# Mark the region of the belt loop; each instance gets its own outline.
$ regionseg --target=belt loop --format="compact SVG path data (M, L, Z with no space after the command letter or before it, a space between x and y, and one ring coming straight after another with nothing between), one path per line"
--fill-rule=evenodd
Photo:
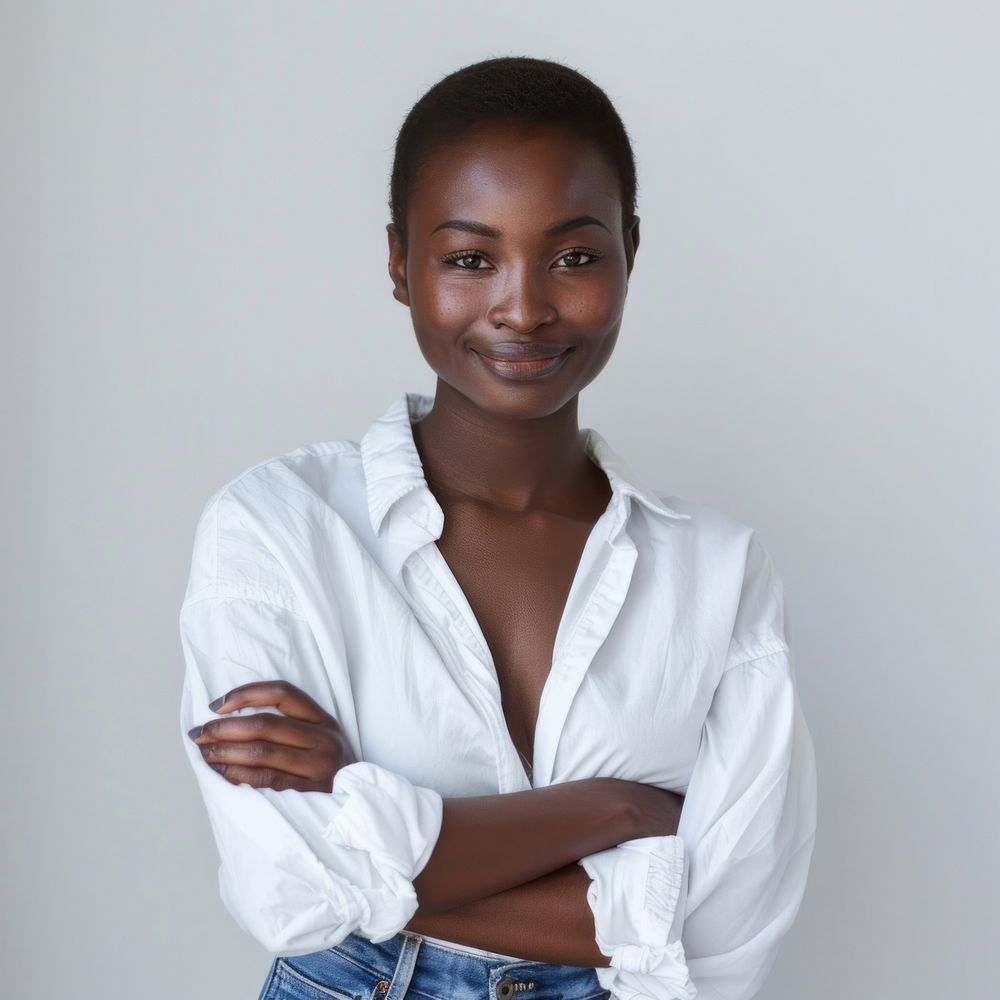
M401 950L388 990L385 995L384 1000L402 1000L405 996L413 974L422 938L401 931L403 942Z

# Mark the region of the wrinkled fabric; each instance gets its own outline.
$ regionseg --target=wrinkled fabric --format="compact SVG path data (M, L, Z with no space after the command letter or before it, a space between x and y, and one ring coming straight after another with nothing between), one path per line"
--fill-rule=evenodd
M612 963L596 972L616 1000L748 999L761 987L803 899L815 835L816 775L812 741L801 711L787 635L783 586L756 531L719 510L650 488L594 428L580 431L589 457L607 474L613 497L588 536L556 633L552 663L540 700L529 776L505 725L496 666L476 617L437 545L445 518L423 475L411 428L431 410L433 397L407 391L395 400L358 442L344 439L307 445L251 466L210 496L199 517L179 625L185 666L180 725L220 856L220 897L238 924L274 954L292 956L329 948L354 931L380 943L406 926L419 905L412 883L429 860L440 832L444 797L505 793L601 775L641 782L686 795L677 835L633 839L579 859L592 881L588 893L599 949ZM335 716L359 761L339 770L330 794L232 785L206 763L186 731L215 717L207 703L241 683L287 678Z

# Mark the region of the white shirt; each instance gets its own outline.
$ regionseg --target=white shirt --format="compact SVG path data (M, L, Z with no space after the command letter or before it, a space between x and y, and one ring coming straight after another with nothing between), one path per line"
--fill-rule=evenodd
M617 999L750 998L764 982L803 897L816 833L816 774L812 740L801 712L786 630L783 585L755 531L718 510L648 488L594 429L584 429L587 452L608 477L614 495L586 542L556 635L552 666L541 695L530 781L506 726L494 662L472 609L435 542L442 534L444 513L426 484L410 426L430 410L433 397L407 391L395 401L361 438L310 444L250 467L209 497L197 525L190 576L179 617L185 667L180 732L207 808L221 860L218 883L224 904L239 925L275 955L297 955L332 947L354 931L378 943L405 927L418 906L412 882L429 860L441 827L443 797L506 793L594 776L629 778L686 795L677 835L637 838L578 860L589 875L597 945L613 964L596 969L600 984ZM186 731L215 717L207 703L239 684L272 677L291 680L336 717L359 760L336 773L331 794L233 785L208 765Z

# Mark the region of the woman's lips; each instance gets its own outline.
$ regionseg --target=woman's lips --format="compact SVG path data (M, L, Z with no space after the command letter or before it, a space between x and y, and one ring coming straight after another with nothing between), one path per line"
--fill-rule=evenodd
M510 379L521 380L538 378L552 373L562 367L573 348L569 347L560 354L553 357L538 358L523 360L511 360L494 358L488 355L475 352L487 368L499 376Z

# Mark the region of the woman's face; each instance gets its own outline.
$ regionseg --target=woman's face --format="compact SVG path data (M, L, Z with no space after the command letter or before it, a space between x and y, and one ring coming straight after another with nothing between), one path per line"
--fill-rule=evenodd
M392 225L388 226L393 297L409 307L420 351L441 380L482 408L498 415L521 418L546 416L562 407L597 376L609 359L617 339L639 234L638 221L623 235L619 179L598 148L558 126L532 127L494 123L434 151L411 191L407 219L410 240L405 252ZM500 364L483 359L543 344L548 353L565 352L539 375L543 362Z

